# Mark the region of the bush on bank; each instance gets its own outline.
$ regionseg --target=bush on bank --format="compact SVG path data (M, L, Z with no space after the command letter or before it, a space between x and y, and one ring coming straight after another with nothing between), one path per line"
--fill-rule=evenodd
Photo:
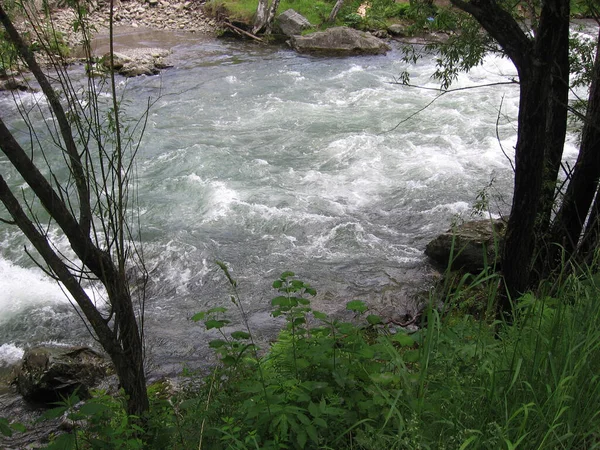
M344 322L312 309L309 300L317 292L288 271L274 282L273 315L285 317L286 327L265 354L259 350L245 319L240 330L228 333L227 309L218 307L195 315L192 319L221 335L210 343L221 362L204 378L189 373L187 388L174 393L164 382L149 387L152 405L149 417L138 418L125 415L123 399L110 397L100 392L83 406L75 408L70 398L48 415L68 414L74 431L56 437L48 449L90 448L131 449L141 448L204 449L429 449L600 448L600 386L600 275L588 269L561 281L558 285L543 285L537 294L528 294L516 303L516 321L511 326L490 319L499 278L486 272L478 276L466 275L445 290L441 304L432 296L431 305L423 312L422 328L412 334L386 323L359 300L347 304L357 320ZM232 289L231 303L246 317L237 292L237 285L223 265ZM3 423L0 432L10 425Z

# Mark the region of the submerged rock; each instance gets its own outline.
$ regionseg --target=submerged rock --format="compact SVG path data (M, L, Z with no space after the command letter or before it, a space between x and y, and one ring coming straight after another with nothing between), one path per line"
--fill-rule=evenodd
M335 56L366 55L383 54L387 52L390 48L385 42L369 33L346 27L333 27L321 32L317 32L304 36L292 36L289 42L292 47L300 53L305 53Z
M452 270L463 269L472 273L478 273L485 267L486 261L488 266L499 265L502 250L506 223L501 220L479 220L475 221L469 221L448 230L437 237L427 244L425 254L435 262L447 268L452 254Z
M63 347L41 346L32 348L26 351L14 381L18 391L25 399L45 404L50 404L70 395L77 389L80 397L87 396L89 389L95 386L110 373L111 365L109 360L97 352L87 347Z

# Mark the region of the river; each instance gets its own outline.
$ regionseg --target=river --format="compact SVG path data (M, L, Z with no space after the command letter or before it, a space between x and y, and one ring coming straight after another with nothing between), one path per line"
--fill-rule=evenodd
M150 278L145 320L150 372L155 375L179 373L183 366L200 367L207 362L207 335L202 326L188 320L194 313L218 305L231 306L227 281L215 261L226 262L239 286L239 293L254 331L268 340L282 324L269 316L272 281L288 269L318 289L315 305L329 313L342 312L346 301L362 298L375 310L409 311L415 307L412 294L424 286L431 271L423 253L426 243L458 217L468 218L478 193L490 184L491 210L495 215L508 212L513 173L509 162L516 137L518 86L493 86L448 93L414 116L438 95L435 91L397 85L392 82L406 68L397 47L384 56L336 58L304 57L284 48L265 47L251 43L187 36L177 41L172 59L174 66L158 76L119 80L128 115L139 115L150 97L154 102L136 162L142 241ZM23 251L24 239L14 227L0 226L0 365L6 366L19 358L25 346L46 342L65 344L91 343L87 331L58 286L35 267ZM516 74L513 65L506 59L491 57L469 74L460 75L453 88L508 81ZM412 83L433 88L434 58L428 56L410 69ZM2 94L0 107L16 114L10 94ZM25 104L38 94L20 94Z

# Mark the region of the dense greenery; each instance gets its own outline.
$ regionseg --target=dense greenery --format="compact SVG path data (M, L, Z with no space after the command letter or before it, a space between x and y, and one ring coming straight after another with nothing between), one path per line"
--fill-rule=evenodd
M354 0L345 2L334 24L326 23L335 2L330 0L319 0L315 1L305 0L281 0L277 11L282 12L292 8L304 16L317 28L324 28L334 25L344 25L357 28L372 29L386 28L387 24L392 23L410 15L411 7L409 3L397 3L393 0L377 0L370 2L364 17L357 13L360 6L364 2L360 0ZM250 23L256 11L257 5L257 0L210 0L205 7L214 13L222 9L226 10L230 20Z
M549 296L550 286L542 285L537 295L524 296L517 308L513 326L489 320L499 279L486 271L479 276L465 275L433 292L423 318L424 327L412 333L385 324L360 301L349 302L346 308L354 313L355 320L341 322L309 307L315 289L286 272L272 284L278 293L272 301L273 316L285 316L287 326L266 353L256 348L250 328L231 332L225 308L215 308L192 317L220 336L209 344L221 360L207 377L189 374L184 388L174 392L165 381L150 386L151 410L143 420L126 414L123 399L110 397L100 392L83 406L73 407L77 399L69 399L46 415L55 416L68 412L75 425L74 432L57 436L48 449L135 449L139 448L276 449L292 448L367 449L555 449L600 448L600 329L600 274L582 269L561 281L556 295ZM245 316L235 282L226 270L233 291L231 301ZM467 314L462 305L466 303L475 315Z

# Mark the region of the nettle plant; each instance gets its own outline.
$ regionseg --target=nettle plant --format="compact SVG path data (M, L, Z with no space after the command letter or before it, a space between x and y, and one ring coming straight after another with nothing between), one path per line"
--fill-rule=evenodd
M347 310L354 312L354 322L340 321L312 308L310 299L316 296L316 290L290 272L285 272L272 284L278 295L271 300L272 316L285 318L286 325L266 354L256 346L237 292L237 285L224 264L220 264L234 292L230 299L242 314L245 331L225 332L231 322L225 318L227 308L219 307L193 315L193 321L203 321L207 330L216 329L221 336L208 344L220 357L220 364L207 379L210 395L205 404L198 405L199 413L212 424L204 429L204 438L216 449L220 445L226 448L307 448L334 442L344 447L362 437L375 435L381 427L397 427L393 397L403 390L416 388L418 351L415 339L403 332L390 333L377 315L368 315L368 306L361 301L348 302Z

